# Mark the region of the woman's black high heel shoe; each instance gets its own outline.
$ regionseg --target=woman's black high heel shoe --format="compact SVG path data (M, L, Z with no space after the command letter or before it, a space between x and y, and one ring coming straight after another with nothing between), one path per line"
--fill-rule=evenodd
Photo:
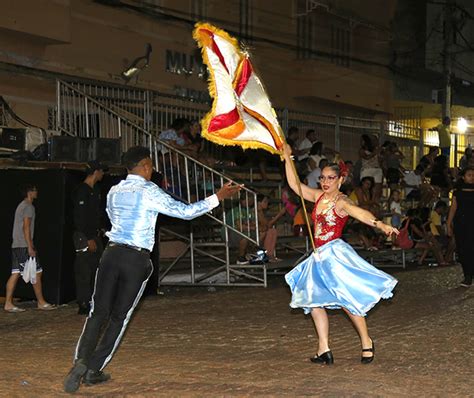
M375 345L373 339L372 342L372 347L370 348L362 349L362 352L372 352L373 355L369 357L366 357L362 356L361 359L361 363L363 364L367 364L371 363L374 359L375 351Z
M330 365L334 363L334 359L333 355L331 351L328 351L320 355L314 355L316 356L310 358L310 361L314 363Z

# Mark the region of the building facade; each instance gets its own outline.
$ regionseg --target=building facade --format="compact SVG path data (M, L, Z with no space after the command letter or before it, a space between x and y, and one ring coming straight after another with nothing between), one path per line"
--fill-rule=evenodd
M358 0L349 2L340 0L302 1L230 0L225 2L213 0L10 0L0 4L0 92L17 114L30 123L43 127L51 126L51 110L55 105L55 79L81 80L100 85L124 85L158 91L195 101L208 100L206 72L191 34L195 21L206 21L214 24L240 39L249 51L275 106L310 112L338 114L386 120L392 111L393 90L390 69L390 24L397 1ZM138 57L144 56L148 43L152 49L148 66L127 83L121 75Z

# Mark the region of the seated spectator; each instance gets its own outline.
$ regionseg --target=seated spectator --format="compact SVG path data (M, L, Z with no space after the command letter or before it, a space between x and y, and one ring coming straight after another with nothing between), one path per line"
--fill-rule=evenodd
M348 160L344 162L347 169L347 174L345 177L344 182L342 185L341 189L343 189L345 193L348 197L354 188L354 165L352 161ZM349 194L347 192L350 190Z
M319 181L322 169L327 166L328 162L327 158L323 158L319 161L319 165L309 173L306 177L307 185L311 188L317 188L320 186Z
M276 262L280 260L275 255L275 251L278 234L277 230L275 227L276 222L286 213L286 209L282 208L273 218L267 218L265 213L269 206L269 200L268 196L262 194L258 194L257 197L258 224L259 232L259 240L267 252L270 262Z
M320 164L321 159L326 159L326 157L322 154L323 148L323 143L319 141L315 143L314 143L310 150L309 155L307 162L308 170L310 172L319 167L319 162Z
M403 180L403 184L405 188L405 194L407 199L414 200L419 200L421 196L420 187L423 181L423 167L419 164L415 169L407 172L404 176Z
M400 228L402 217L401 198L399 190L393 190L390 195L388 202L388 209L390 213L391 217L391 225L396 228Z
M304 214L304 210L302 206L300 207L299 207L293 219L293 235L296 236L309 236L308 228ZM312 217L308 216L308 221L310 221Z
M266 217L265 213L268 208L269 198L261 194L257 194L257 210L258 218L259 240L267 252L270 262L276 262L280 260L275 257L275 250L278 233L274 227L276 223L285 213L287 209L283 208L271 219ZM246 234L250 231L255 231L256 227L254 213L253 201L250 196L242 196L240 200L240 205L233 208L226 214L226 223L238 230ZM238 247L238 255L237 264L243 265L250 263L247 254L250 241L233 231L229 231L228 236L229 246L232 248Z
M288 146L289 144L294 152L297 148L296 144L297 145L299 137L299 131L298 127L294 126L290 126L287 133L287 140Z
M175 147L179 149L183 149L186 145L191 144L191 140L186 132L190 130L189 129L190 125L188 120L183 118L176 118L173 122L169 129L161 132L159 136L159 140L165 141ZM163 154L169 153L167 149L163 147L160 152Z
M446 264L439 245L434 239L433 237L426 233L423 224L423 222L419 215L421 210L417 209L408 209L406 218L402 222L400 229L400 231L407 229L409 238L412 242L412 247L404 247L404 249L414 248L421 251L421 254L417 261L418 265L422 265L430 251L431 251L440 266ZM399 236L403 236L402 231Z
M296 155L299 162L307 160L309 156L310 151L313 145L317 140L316 130L312 129L308 129L306 133L306 137L297 144L297 152L293 154Z
M365 209L371 211L376 216L380 211L380 204L375 199L373 191L374 189L374 181L372 177L366 176L361 179L359 187L356 187L350 196L350 199L354 201L357 205Z

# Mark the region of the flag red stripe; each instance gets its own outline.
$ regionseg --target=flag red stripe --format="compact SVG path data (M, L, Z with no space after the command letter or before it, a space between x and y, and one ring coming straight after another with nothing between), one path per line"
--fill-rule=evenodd
M235 90L239 98L241 94L247 85L253 70L252 66L248 58L244 58L240 71L240 75L238 78L237 84L235 86Z
M235 124L241 119L236 107L233 110L227 113L216 116L212 118L209 124L208 131L213 132L223 129Z
M219 59L221 63L224 67L229 74L229 71L225 62L225 60L221 52L214 39L214 33L206 29L201 29L202 31L207 33L212 40L212 51L216 54Z

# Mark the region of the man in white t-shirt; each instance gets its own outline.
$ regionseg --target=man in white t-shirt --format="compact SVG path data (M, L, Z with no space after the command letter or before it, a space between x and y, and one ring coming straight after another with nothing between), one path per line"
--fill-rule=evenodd
M298 144L296 153L294 154L298 156L298 161L301 161L306 159L309 157L309 153L313 145L317 140L317 135L315 130L313 129L309 129L306 133L306 137Z

